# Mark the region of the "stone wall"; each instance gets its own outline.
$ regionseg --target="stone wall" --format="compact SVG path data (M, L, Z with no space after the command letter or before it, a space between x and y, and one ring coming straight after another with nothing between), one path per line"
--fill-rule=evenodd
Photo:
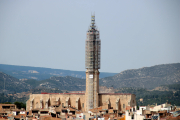
M35 109L42 109L49 108L51 106L59 106L59 105L63 107L64 105L64 107L68 107L70 105L72 107L76 107L74 108L81 110L79 109L83 109L83 105L85 104L85 98L83 93L65 93L63 94L55 93L53 94L31 94L29 99L26 103L26 110L29 111Z
M49 93L45 94L31 94L28 101L26 103L26 110L28 111L38 109L49 109L50 106L55 106L68 107L70 104L70 106L80 110L86 111L85 107L86 103L86 98L84 93L50 93L52 94ZM134 94L108 93L100 93L98 96L99 101L98 106L105 106L106 109L114 109L124 111L126 110L126 106L130 106L132 107L136 106L136 101L135 96Z
M100 94L99 95L99 106L101 106L109 104L109 109L113 109L111 108L118 110L124 111L126 110L126 106L130 106L132 107L136 106L136 99L134 94L130 94L114 93L102 93Z

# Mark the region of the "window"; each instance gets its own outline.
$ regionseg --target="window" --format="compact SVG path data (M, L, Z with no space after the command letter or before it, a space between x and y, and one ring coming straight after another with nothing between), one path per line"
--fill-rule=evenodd
M62 103L62 107L64 107L64 103Z
M82 108L84 108L84 103L82 103Z
M125 108L125 104L123 104L123 108Z
M36 104L36 108L40 107L39 106L38 101Z

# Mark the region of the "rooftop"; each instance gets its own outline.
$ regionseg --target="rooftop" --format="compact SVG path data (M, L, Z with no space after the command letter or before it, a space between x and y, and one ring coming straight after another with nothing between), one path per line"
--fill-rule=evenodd
M40 93L43 94L68 94L66 95L70 94L74 94L83 95L86 93Z
M15 106L15 104L0 104L2 106Z
M133 95L130 93L99 93L99 95ZM47 93L45 92L40 94L65 94L66 95L70 94L74 94L77 95L75 94L80 95L85 95L85 93Z

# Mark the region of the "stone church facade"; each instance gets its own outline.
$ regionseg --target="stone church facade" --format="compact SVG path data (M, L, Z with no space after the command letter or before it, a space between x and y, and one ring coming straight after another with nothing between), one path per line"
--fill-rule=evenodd
M41 94L31 94L28 101L26 103L26 109L27 111L45 109L50 109L51 105L53 107L57 106L66 107L66 108L70 106L78 110L87 111L88 111L85 106L86 106L86 98L84 93L43 93ZM116 110L125 111L127 106L134 107L136 106L136 97L134 94L118 93L99 93L98 96L98 107L102 106L105 109L114 109Z

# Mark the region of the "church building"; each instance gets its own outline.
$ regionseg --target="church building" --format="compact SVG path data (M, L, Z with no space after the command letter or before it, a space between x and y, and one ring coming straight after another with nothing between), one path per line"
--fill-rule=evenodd
M86 66L86 89L85 93L51 93L31 94L30 96L26 103L26 110L29 111L45 109L50 110L50 107L55 106L65 108L70 106L78 110L84 111L88 111L90 110L101 106L104 109L113 109L121 111L125 111L127 106L131 107L135 107L136 105L136 97L134 94L118 93L99 93L99 77L100 71L99 73L100 65L101 43L99 31L96 26L95 23L95 17L93 14L91 17L91 24L87 32L86 43L85 68Z

